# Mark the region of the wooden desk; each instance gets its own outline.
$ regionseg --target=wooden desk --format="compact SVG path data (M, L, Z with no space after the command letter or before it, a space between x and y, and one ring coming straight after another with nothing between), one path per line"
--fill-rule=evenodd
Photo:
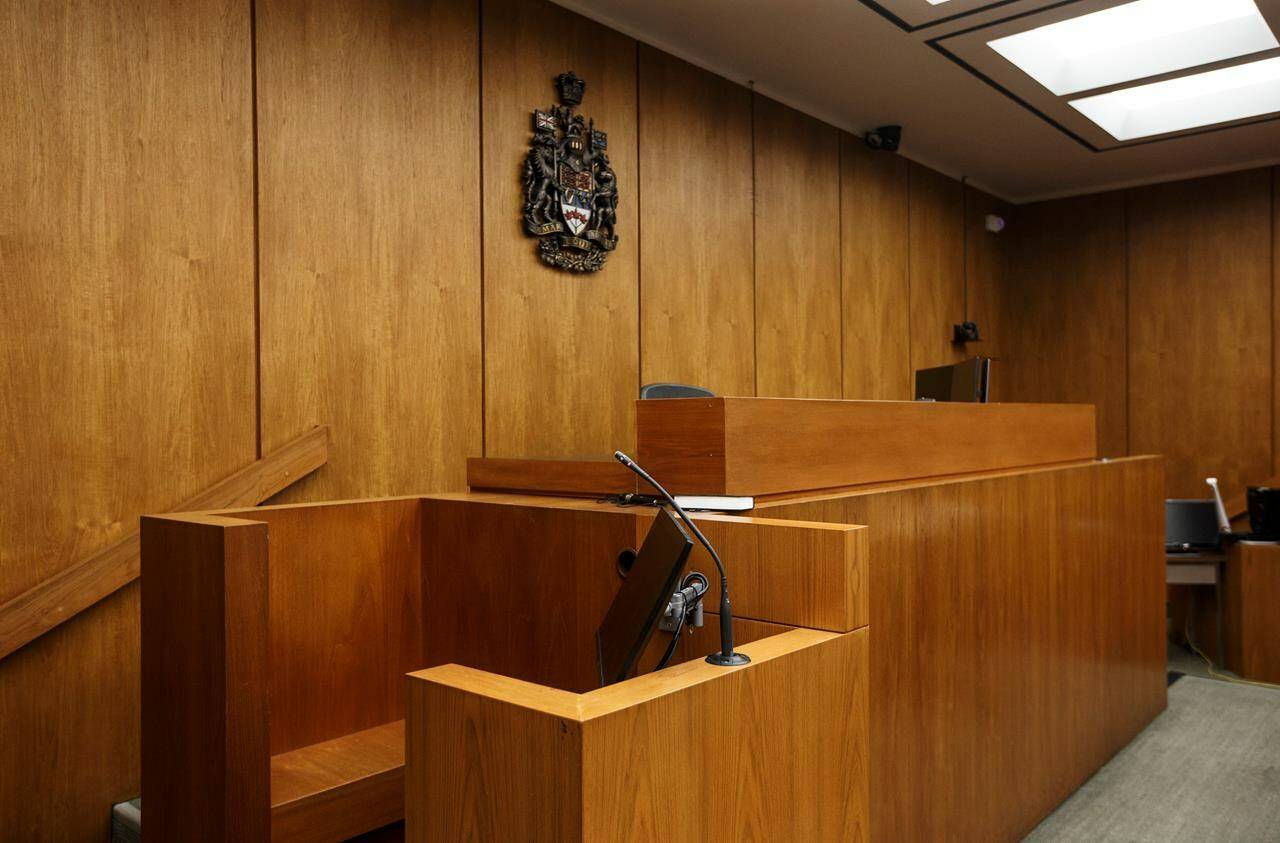
M1215 623L1215 641L1218 665L1227 665L1223 619L1224 615L1223 592L1224 567L1227 561L1227 554L1222 552L1198 553L1166 553L1166 585L1212 585L1214 589ZM1195 590L1191 590L1189 610L1192 618L1196 616Z
M1280 545L1240 542L1231 548L1225 572L1225 617L1226 663L1230 669L1245 678L1280 684Z

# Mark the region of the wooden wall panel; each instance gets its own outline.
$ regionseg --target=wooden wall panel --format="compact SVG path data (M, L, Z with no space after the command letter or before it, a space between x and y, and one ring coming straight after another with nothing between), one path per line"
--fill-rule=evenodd
M640 242L640 346L642 383L676 382L700 385L720 395L755 395L753 234L752 123L751 93L745 88L642 44L639 63L639 185L642 238Z
M1017 210L1007 203L980 190L966 186L964 190L965 260L965 318L978 324L983 341L964 346L965 356L979 355L1003 358L1006 341L1005 312L1002 308L1003 294L1012 279L1013 253L1018 231ZM987 215L999 216L1016 228L997 233L986 230ZM993 400L1000 401L1001 363L997 360L992 380Z
M1002 400L1042 402L1094 403L1098 412L1099 454L1109 457L1127 454L1125 203L1123 194L1113 193L1021 206L1007 234L1014 244L1010 276L999 287L1001 318L1000 358L992 375Z
M839 134L836 129L764 97L756 96L754 114L756 203L756 394L767 397L840 398L842 390L840 279L839 177Z
M902 157L871 151L860 138L841 132L840 179L843 399L910 400L913 396L909 330L908 223L908 161Z
M5 324L0 333L0 452L7 454L0 503L0 601L5 601L135 528L139 513L177 503L255 458L250 28L243 2L152 2L0 3L0 111L0 309ZM129 587L0 663L0 812L6 837L25 840L104 840L111 800L136 795L138 787L138 589Z
M1275 382L1276 374L1280 372L1280 343L1276 342L1275 335L1280 325L1280 167L1275 167L1271 172L1273 193L1272 208L1272 264L1273 282L1272 291L1273 311L1271 324L1273 353L1272 374L1273 378L1272 389L1273 400L1272 477L1280 473L1280 391Z
M544 456L606 454L633 441L632 401L638 394L638 226L636 104L636 42L550 3L492 0L483 6L483 184L485 292L485 453L490 456ZM579 277L541 264L535 241L522 231L520 172L531 135L531 111L558 103L553 77L571 69L587 82L581 110L608 134L608 154L619 181L618 246L601 271Z
M233 512L232 517L267 523L271 542L269 566L270 639L271 751L275 755L403 718L403 674L422 665L421 602L421 518L418 498L404 498L376 501L360 501L314 507L292 506ZM316 699L328 700L325 706L316 706Z
M261 249L262 437L268 451L319 422L332 425L331 463L287 493L290 499L314 500L464 487L466 458L481 452L480 262L478 57L476 3L440 0L409 6L391 0L354 4L325 0L263 0L257 4Z
M1129 442L1132 453L1163 453L1168 457L1167 492L1171 497L1203 497L1208 493L1203 478L1214 474L1228 493L1270 475L1272 467L1271 185L1268 171L1257 170L1133 190L1129 195L1128 234L1129 308Z
M967 357L964 349L951 343L954 325L964 320L964 208L963 189L959 182L914 163L910 163L909 252L911 370L959 362Z

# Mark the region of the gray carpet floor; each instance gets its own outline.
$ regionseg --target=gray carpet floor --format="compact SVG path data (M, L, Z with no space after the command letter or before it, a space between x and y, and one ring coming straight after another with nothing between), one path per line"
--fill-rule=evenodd
M1169 687L1168 709L1028 836L1026 841L1111 841L1129 843L1210 843L1214 841L1280 841L1280 691L1186 675Z

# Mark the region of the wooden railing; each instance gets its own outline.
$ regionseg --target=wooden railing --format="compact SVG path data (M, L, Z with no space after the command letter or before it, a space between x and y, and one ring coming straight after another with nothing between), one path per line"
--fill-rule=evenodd
M135 530L90 557L81 560L0 606L0 660L137 579L140 569L140 533ZM323 465L328 460L328 427L319 426L175 507L173 511L196 511L251 506L262 502Z

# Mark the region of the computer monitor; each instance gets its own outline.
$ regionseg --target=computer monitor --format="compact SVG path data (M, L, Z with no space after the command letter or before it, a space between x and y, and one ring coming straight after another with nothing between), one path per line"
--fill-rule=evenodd
M665 612L692 549L692 542L676 520L664 509L659 509L653 525L649 531L638 554L596 634L599 674L601 687L625 680L631 672Z
M1166 552L1181 552L1217 549L1221 540L1214 499L1167 499L1165 505L1166 519Z
M915 374L915 396L917 400L926 400L987 403L989 397L991 357L974 357L957 364L918 370Z

